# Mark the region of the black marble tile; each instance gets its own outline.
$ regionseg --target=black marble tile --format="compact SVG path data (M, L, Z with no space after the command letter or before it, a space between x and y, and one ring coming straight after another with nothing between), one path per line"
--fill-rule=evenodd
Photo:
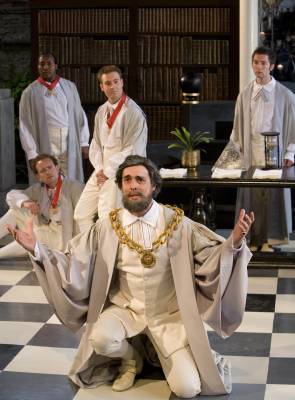
M276 384L295 385L295 362L295 358L270 358L269 363L267 382L269 384ZM294 387L294 399L295 397L295 386Z
M228 338L224 339L220 338L216 333L209 331L208 335L211 346L214 350L223 355L247 356L260 357L268 357L270 353L271 339L271 333L255 333L237 332Z
M17 285L37 286L40 286L38 280L34 271L32 271L27 275L26 275L22 280L17 283Z
M1 259L0 262L0 270L32 270L32 264L29 258L25 257L26 258L10 259Z
M274 317L273 332L274 333L295 333L295 313L275 313ZM294 370L294 374L295 376L295 372Z
M261 312L273 312L275 311L275 307L276 295L274 294L248 294L246 304L246 311Z
M72 332L67 328L62 325L54 324L47 324L42 327L30 341L28 344L29 345L37 346L54 347L77 348L80 341L78 337Z
M0 385L1 389L0 394L0 400L73 400L78 389L75 385L72 384L66 376L56 375L39 374L12 372L7 372L5 371L0 374Z
M39 322L46 322L53 314L53 308L48 304L19 303L7 302L0 302L0 320L5 321L16 321Z
M295 294L295 278L279 278L278 280L277 293L280 294ZM295 304L294 306L294 313L295 311Z
M23 347L22 345L2 344L0 344L0 370L4 369L13 359Z
M248 276L251 277L277 277L278 275L278 269L272 269L254 268L248 268Z
M13 286L7 285L0 285L0 296L1 296L11 288Z
M233 384L232 392L227 395L211 396L200 395L194 398L197 400L235 400L264 400L265 390L265 385L253 384ZM172 393L169 400L181 399Z

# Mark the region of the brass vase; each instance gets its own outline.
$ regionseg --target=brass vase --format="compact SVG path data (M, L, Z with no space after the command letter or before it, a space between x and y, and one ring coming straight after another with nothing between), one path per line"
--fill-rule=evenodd
M196 168L200 163L200 150L186 151L185 149L182 153L181 159L181 163L184 168L190 168L188 169Z

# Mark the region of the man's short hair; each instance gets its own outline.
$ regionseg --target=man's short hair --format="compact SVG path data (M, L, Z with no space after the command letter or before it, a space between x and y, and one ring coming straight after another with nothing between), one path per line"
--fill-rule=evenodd
M43 153L41 154L40 154L36 157L34 159L30 160L30 164L31 168L35 174L39 174L38 173L36 166L38 162L43 160L46 159L50 159L56 167L57 165L58 167L58 160L53 156L49 154Z
M252 54L252 63L254 59L254 57L256 54L263 55L267 55L269 59L270 64L272 65L276 63L276 55L274 51L270 48L265 46L260 46L255 49Z
M45 53L41 53L38 58L39 61L40 57L42 57L49 58L49 57L53 58L55 64L57 64L57 60L56 56L52 53L48 52L43 52Z
M148 171L151 182L155 187L155 190L152 197L156 197L159 193L161 189L162 185L162 179L159 172L157 167L150 159L137 155L131 155L126 157L125 161L121 164L120 164L116 173L116 182L119 188L122 189L122 182L123 172L126 168L134 166L144 166Z
M117 72L119 75L121 80L123 78L123 74L120 68L115 65L108 65L106 66L101 67L97 74L97 78L100 83L102 83L102 76L103 74L107 74L113 72Z

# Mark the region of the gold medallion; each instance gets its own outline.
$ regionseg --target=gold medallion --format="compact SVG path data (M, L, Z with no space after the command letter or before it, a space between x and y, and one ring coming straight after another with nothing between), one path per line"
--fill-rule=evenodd
M145 251L141 256L140 260L141 260L142 265L147 268L153 267L156 261L156 259L152 252L150 251Z

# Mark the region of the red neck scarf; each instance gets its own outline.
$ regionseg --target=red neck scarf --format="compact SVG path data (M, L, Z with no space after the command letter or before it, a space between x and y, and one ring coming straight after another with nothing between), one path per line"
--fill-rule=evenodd
M53 197L51 201L51 203L50 207L54 209L57 207L58 202L61 189L62 185L62 179L60 175L58 177L57 185L56 185ZM48 193L48 188L46 185L46 187Z
M114 123L116 118L120 111L127 97L125 93L124 92L116 108L112 114L108 119L107 122L107 126L108 124L109 129L111 129Z
M44 86L49 90L52 91L58 83L60 79L60 76L56 75L55 79L50 83L46 82L40 75L37 80L37 81Z

